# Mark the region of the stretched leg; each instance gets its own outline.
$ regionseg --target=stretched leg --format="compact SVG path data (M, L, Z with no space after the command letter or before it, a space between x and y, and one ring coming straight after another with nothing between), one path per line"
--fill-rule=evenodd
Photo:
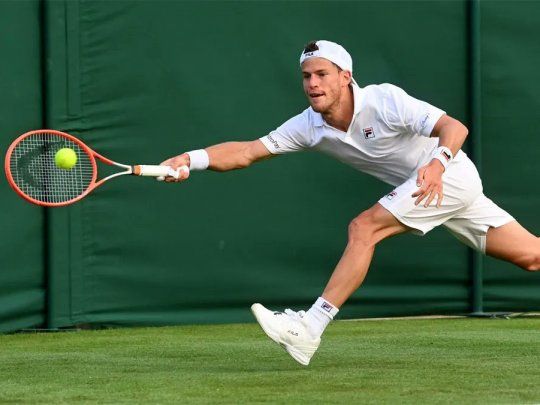
M323 293L322 297L336 306L341 307L353 292L357 290L363 281L368 271L376 244L386 238L407 231L407 227L401 223L387 210L378 203L369 209L363 212L350 223L348 233L348 244Z
M329 312L334 310L333 306L339 308L360 285L364 279L369 267L376 243L390 236L407 231L407 227L396 220L394 216L378 203L371 208L361 214L352 221L349 227L349 239L345 251L333 273L323 293L323 297L318 299L312 308L303 315L287 309L284 313L269 310L256 302L251 308L254 315L264 331L274 342L278 343L300 364L307 365L320 344L320 338L325 328L333 317ZM318 308L322 303L322 309Z
M504 260L508 261L528 271L536 271L540 270L540 239L529 232L516 221L514 221L500 227L494 228L489 228L486 237L486 254Z

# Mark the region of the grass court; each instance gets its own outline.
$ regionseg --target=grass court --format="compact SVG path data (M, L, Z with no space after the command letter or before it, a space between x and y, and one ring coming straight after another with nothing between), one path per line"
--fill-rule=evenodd
M320 348L309 367L298 366L280 347L269 340L256 324L245 324L113 329L55 333L33 333L0 335L0 402L37 403L306 403L314 404L347 403L491 403L540 403L540 319L517 318L508 320L476 319L445 319L354 321L336 321L328 328Z

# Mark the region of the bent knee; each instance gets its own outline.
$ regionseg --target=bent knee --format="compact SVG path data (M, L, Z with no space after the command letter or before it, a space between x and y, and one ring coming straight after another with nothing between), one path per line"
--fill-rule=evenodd
M518 262L517 264L522 268L527 271L533 272L538 271L540 270L540 254L529 254L531 255L526 255L521 258Z
M535 272L540 270L540 264L536 263L532 264L530 264L523 267L522 268L527 271L530 272Z
M368 214L363 212L352 220L349 225L349 242L360 242L367 245L370 244L373 234L373 227Z
M407 231L407 227L399 222L393 215L379 204L363 212L351 221L349 225L349 243L354 243L359 242L366 246L373 246L382 240L393 235Z
M356 243L361 243L366 246L374 246L378 241L376 237L377 230L381 227L372 211L368 210L363 212L351 221L348 228L348 232L349 242Z
M529 262L524 268L526 271L535 272L540 270L540 256L535 256L534 259Z

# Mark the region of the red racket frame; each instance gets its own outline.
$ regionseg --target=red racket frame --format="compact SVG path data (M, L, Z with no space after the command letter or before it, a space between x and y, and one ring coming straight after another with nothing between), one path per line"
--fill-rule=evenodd
M93 150L76 137L60 131L43 129L26 132L14 140L6 152L5 163L4 168L8 182L17 194L28 201L41 206L52 207L57 207L69 205L83 198L112 176L97 181L97 169L96 158L108 165L114 165L126 168L131 166L122 165L106 158ZM12 152L20 142L26 138L38 134L54 134L65 138L75 143L86 153L90 160L92 168L92 178L90 184L84 192L78 196L68 201L51 203L40 201L33 198L24 193L17 185L14 180L11 171L10 165ZM131 174L131 168L130 171L122 172L116 174Z

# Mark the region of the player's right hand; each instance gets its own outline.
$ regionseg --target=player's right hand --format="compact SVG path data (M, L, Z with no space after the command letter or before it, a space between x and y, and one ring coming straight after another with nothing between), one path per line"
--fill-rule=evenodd
M185 153L180 155L170 158L160 163L160 165L167 166L171 167L173 170L177 170L180 166L185 166L190 167L190 159L188 154ZM165 182L181 182L187 179L190 175L189 171L180 170L179 177L177 178L170 176L165 177Z

